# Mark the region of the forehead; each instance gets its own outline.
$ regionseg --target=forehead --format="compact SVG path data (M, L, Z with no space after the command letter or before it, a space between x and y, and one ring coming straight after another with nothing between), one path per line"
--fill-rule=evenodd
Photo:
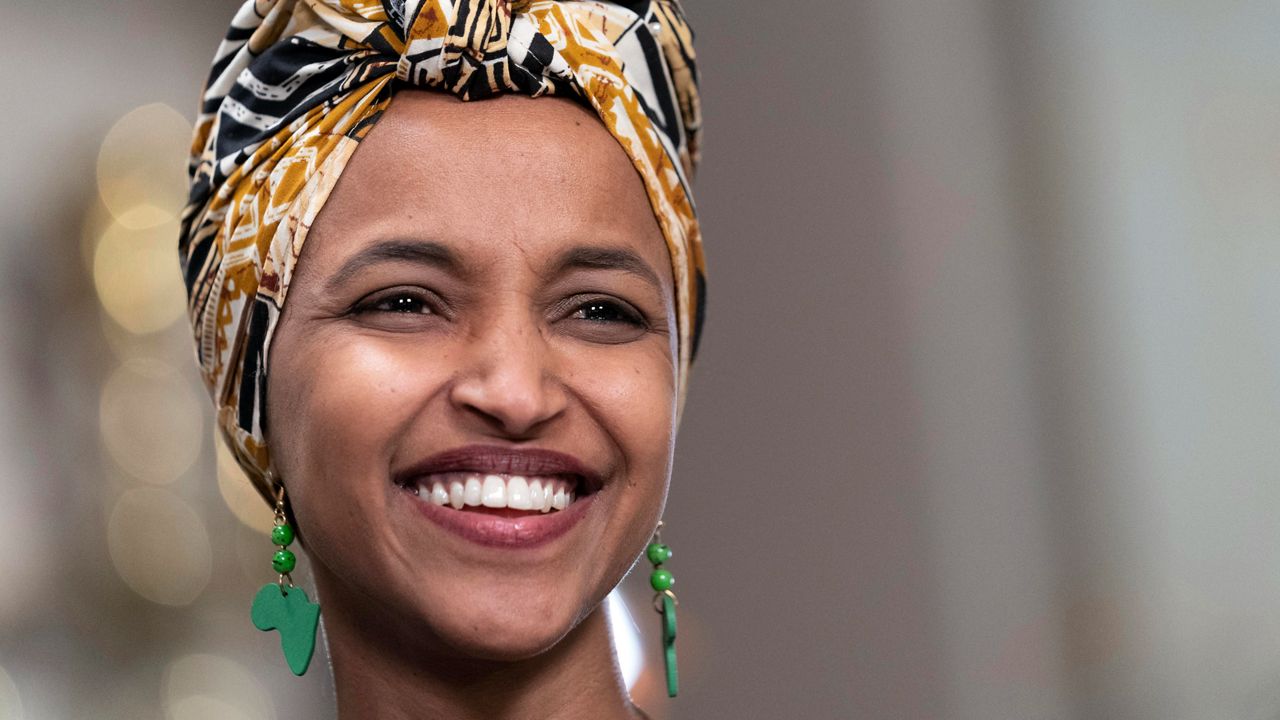
M623 245L650 261L663 277L670 278L669 256L642 181L625 152L593 112L567 99L508 96L468 103L444 94L404 89L355 151L320 215L308 246L320 239L322 248L309 248L309 254L345 255L364 242L391 235L456 244L463 252L500 251L517 243L523 252L550 255L570 244ZM337 235L342 243L321 238Z

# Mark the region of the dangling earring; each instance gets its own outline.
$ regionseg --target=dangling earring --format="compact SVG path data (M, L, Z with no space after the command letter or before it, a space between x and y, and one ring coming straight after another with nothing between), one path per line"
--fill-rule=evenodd
M290 574L296 565L296 555L286 548L294 541L295 533L288 521L285 510L285 489L282 483L275 483L275 519L271 535L272 543L279 548L273 555L272 564L278 576L277 581L263 586L256 595L251 610L251 621L261 631L279 630L285 660L294 674L300 676L307 670L314 652L320 609L318 604L311 603L303 589L294 585Z
M675 645L676 631L676 608L678 602L671 588L675 582L671 572L661 566L673 555L671 549L661 541L661 529L664 523L660 519L651 542L646 549L647 558L655 566L649 578L651 586L656 592L654 599L655 610L662 616L662 631L667 688L669 697L676 697L678 688L677 666Z

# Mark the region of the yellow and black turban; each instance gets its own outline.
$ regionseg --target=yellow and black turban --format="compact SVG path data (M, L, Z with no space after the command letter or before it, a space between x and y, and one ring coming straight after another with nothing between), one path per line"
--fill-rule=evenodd
M669 249L676 289L679 407L683 406L690 363L696 348L704 306L704 261L689 181L697 163L701 120L692 34L677 0L245 0L218 50L203 95L190 161L190 199L183 216L179 245L199 363L218 410L219 424L238 460L267 498L268 455L263 433L268 348L299 254L312 223L358 144L389 104L398 86L432 88L472 101L507 92L572 97L593 108L629 156L641 177Z

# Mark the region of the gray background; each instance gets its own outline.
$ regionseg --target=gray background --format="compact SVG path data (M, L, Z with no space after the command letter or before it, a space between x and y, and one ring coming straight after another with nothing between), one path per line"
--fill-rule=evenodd
M1280 717L1280 7L1268 2L687 1L697 31L707 128L704 169L696 181L709 261L709 318L679 445L667 517L681 586L682 697L655 700L651 665L635 694L657 718L1269 719ZM230 511L217 485L212 425L198 403L198 460L171 479L138 479L111 456L112 383L131 372L200 391L182 322L157 333L124 333L100 306L87 257L103 227L93 168L107 130L125 113L147 103L168 103L190 119L198 84L236 3L136 0L74 5L4 0L5 67L0 73L0 718L331 718L331 691L322 672L293 681L244 616L267 544ZM130 529L128 507L163 508L181 533ZM654 624L641 585L626 589L653 661ZM142 406L133 440L168 437Z

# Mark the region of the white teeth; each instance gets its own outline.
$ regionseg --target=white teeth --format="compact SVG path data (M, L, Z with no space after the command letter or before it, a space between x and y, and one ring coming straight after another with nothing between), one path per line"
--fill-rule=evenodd
M433 485L431 496L432 503L439 506L443 506L449 502L449 492L445 488L444 483L438 482Z
M483 481L482 496L482 503L485 507L494 508L502 508L507 506L507 488L503 478L497 475L486 475Z
M544 495L541 480L536 478L529 481L529 486L530 508L537 510L544 510Z
M464 502L466 506L478 506L481 504L482 492L482 484L480 478L476 476L468 476L465 482L464 491Z
M523 510L527 510L532 508L528 483L524 477L518 476L512 476L507 482L507 493L506 504L508 508Z
M409 488L417 495L438 506L448 505L458 510L468 507L508 508L546 513L555 510L563 510L573 503L575 498L571 482L555 477L527 478L523 476L456 472L433 476L435 480L426 478Z

